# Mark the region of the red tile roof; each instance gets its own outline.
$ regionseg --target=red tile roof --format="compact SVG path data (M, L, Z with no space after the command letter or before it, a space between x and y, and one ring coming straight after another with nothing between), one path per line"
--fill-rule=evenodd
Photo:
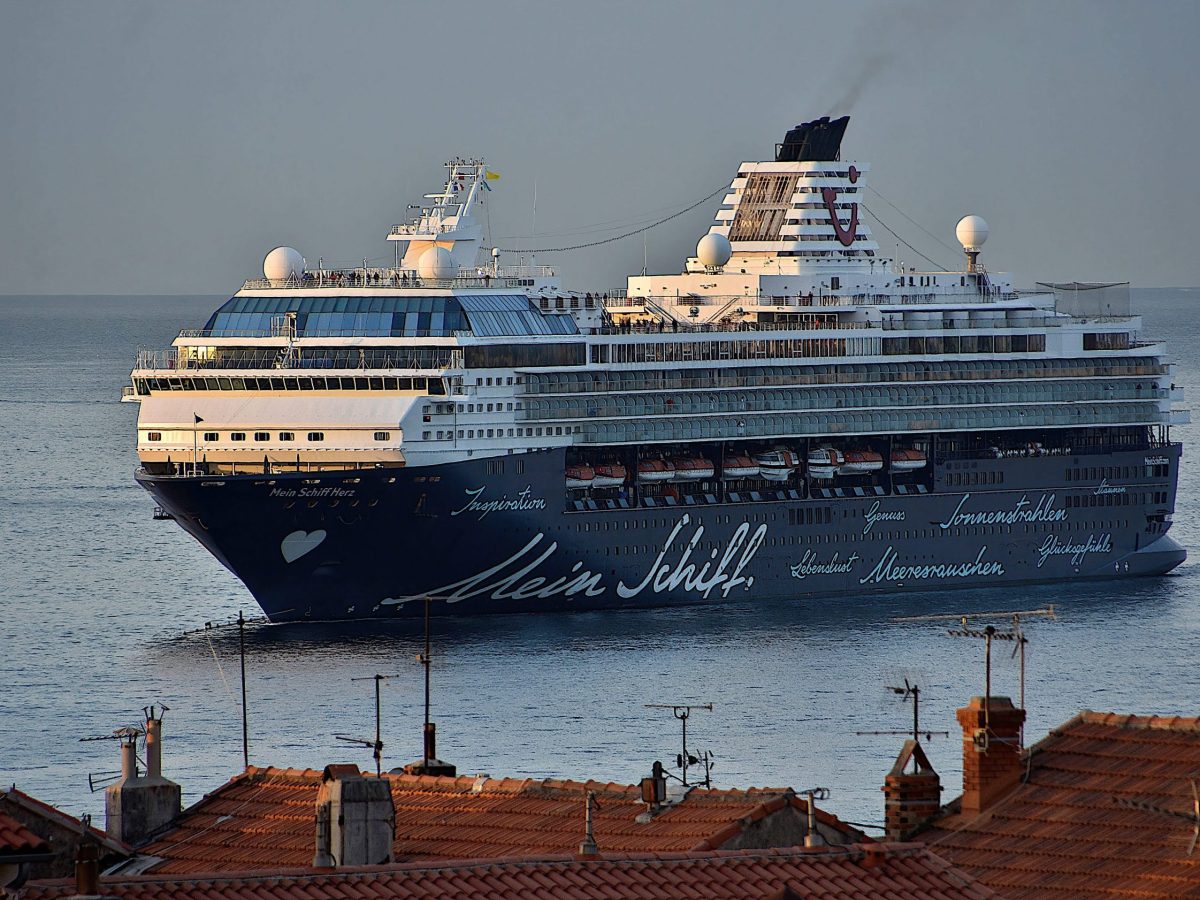
M36 817L47 821L67 830L80 833L84 830L81 820L14 787L0 791L0 802L6 801ZM132 849L120 841L110 837L104 831L88 825L86 831L101 847L105 853L127 856L133 853Z
M936 852L1009 898L1089 896L1126 897L1167 897L1200 896L1200 846L1190 857L1187 851L1196 827L1191 779L1200 779L1200 718L1149 717L1083 712L1029 750L1028 778L1007 797L977 817L963 816L955 807L918 836ZM1149 804L1173 814L1130 808L1119 801Z
M24 856L32 854L51 854L49 843L32 832L16 820L0 812L0 863L4 863L5 857Z
M147 876L101 880L101 894L127 900L165 900L182 897L200 900L361 900L480 897L496 900L642 900L741 900L745 898L821 897L830 900L858 898L945 900L952 898L983 900L997 896L991 890L971 880L922 845L873 843L848 847L631 855L615 854L587 860L568 857L434 863L414 863L337 872L282 875L177 877ZM73 883L31 883L23 890L26 900L48 900L72 894Z
M387 773L396 810L395 859L487 859L575 853L583 836L585 792L595 791L599 806L594 815L594 835L600 851L635 853L714 849L725 845L754 822L789 805L806 813L806 802L787 789L693 790L682 802L658 813L648 822L635 821L645 810L638 786L574 781L424 776ZM158 873L183 873L294 869L310 868L313 859L315 806L321 771L250 768L184 812L174 827L140 851L165 860L147 871ZM819 822L846 835L846 842L865 839L862 833L818 809Z

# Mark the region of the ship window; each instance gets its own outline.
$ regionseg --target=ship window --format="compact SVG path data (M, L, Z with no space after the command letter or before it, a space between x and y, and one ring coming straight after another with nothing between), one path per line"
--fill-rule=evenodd
M264 442L270 440L270 433L266 432L254 432L254 440L260 442Z
M272 377L270 380L271 390L280 391L285 389L283 378Z
M323 441L325 436L323 432L309 432L307 435L307 440L310 442L319 442Z
M380 377L371 377L370 380L370 390L383 390L383 379Z
M203 435L203 440L207 442L214 442L219 440L219 434L216 432L205 432Z
M307 378L301 378L297 380L299 389L309 391L313 390L313 383L311 379Z
M157 442L162 440L162 436L161 432L148 432L147 436L147 440L150 441Z
M230 440L236 442L241 442L246 440L246 433L242 432L232 432L230 435Z
M390 440L390 432L386 431L375 431L374 434L374 440L382 442ZM439 434L440 437L440 431Z
M290 442L294 440L294 433L289 431L285 432L279 432L279 441L284 442Z

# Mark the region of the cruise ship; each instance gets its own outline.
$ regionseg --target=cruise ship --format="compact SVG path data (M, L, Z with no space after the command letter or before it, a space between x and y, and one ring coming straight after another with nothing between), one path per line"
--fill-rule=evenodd
M451 159L444 184L408 222L391 228L395 265L330 270L283 246L198 330L183 330L166 351L140 351L126 396L139 404L136 480L154 496L158 518L173 519L239 578L274 622L420 615L429 597L436 615L864 597L941 589L1161 575L1182 563L1186 553L1170 534L1181 451L1169 428L1188 419L1161 342L1141 340L1127 285L1057 284L1022 291L979 259L988 228L980 216L963 217L955 232L964 249L961 271L917 271L883 255L862 213L869 166L842 157L847 118L815 120L790 129L766 160L742 163L681 274L631 276L622 291L565 290L552 267L501 264L504 253L487 245L484 210L499 177L480 159Z

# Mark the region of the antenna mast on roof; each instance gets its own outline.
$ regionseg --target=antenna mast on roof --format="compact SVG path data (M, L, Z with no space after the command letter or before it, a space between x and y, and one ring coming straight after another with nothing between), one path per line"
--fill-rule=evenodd
M377 776L381 775L381 763L384 744L381 738L381 682L399 677L397 674L376 674L372 676L351 678L352 682L368 681L373 680L375 684L374 692L375 706L375 737L374 742L367 740L339 734L334 735L336 739L372 748L376 767Z
M136 745L140 737L144 740L145 728L138 725L127 725L116 729L109 734L79 738L80 742L91 742L117 740L122 743L122 756L123 770L114 772L93 772L88 775L89 790L92 794L122 777L138 777L138 763L146 769L145 762L137 757ZM131 771L125 771L126 766L131 767Z
M961 628L948 630L949 636L983 639L985 643L985 694L984 719L985 735L989 726L991 687L991 645L994 640L1010 641L1015 644L1011 656L1019 656L1019 701L1021 710L1025 708L1025 647L1028 642L1021 627L1021 619L1039 616L1057 620L1054 604L1043 608L1021 611L994 611L965 614L951 614L904 617L897 617L892 620L898 623L947 621L958 621ZM991 624L982 629L973 629L969 627L970 620L983 620L987 619L1009 619L1012 624L1010 631L1001 631ZM1021 746L1024 746L1024 724L1021 729Z
M921 689L917 684L911 683L905 677L903 687L887 685L887 690L901 697L903 702L911 700L913 707L913 717L911 733L912 739L915 743L920 743L920 735L924 734L927 740L931 740L933 736L949 736L949 731L922 731L920 727L919 709ZM857 735L905 735L911 732L892 730L890 731L860 731L854 733Z
M711 788L711 772L713 765L713 755L707 750L698 756L691 754L687 745L687 722L693 710L713 711L713 704L691 704L652 703L645 704L645 708L672 710L674 717L681 722L682 738L682 752L677 755L677 766L682 772L681 776L676 776L684 786L689 786L687 773L690 766L703 764L705 773L703 781L699 783L706 788Z

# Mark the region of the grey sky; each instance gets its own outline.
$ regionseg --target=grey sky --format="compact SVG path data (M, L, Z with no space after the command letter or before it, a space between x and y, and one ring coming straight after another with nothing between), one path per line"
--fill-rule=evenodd
M588 225L639 222L681 208L728 182L741 159L766 158L787 127L818 114L852 114L842 155L872 164L871 183L886 198L952 246L954 222L967 211L984 215L993 230L983 258L992 270L1014 271L1021 283L1050 279L1129 279L1139 286L1200 285L1200 258L1191 228L1200 204L1197 174L1200 2L779 2L453 2L17 2L0 0L0 266L4 293L225 293L259 272L263 253L282 242L329 263L390 256L385 230L439 181L444 157L482 155L503 175L493 196L492 231L501 245L578 243ZM558 263L570 287L616 288L643 264L641 238L538 260ZM711 219L717 200L649 234L650 269L676 272ZM870 193L866 201L903 237L942 264L959 260ZM538 184L537 239L529 239L534 178ZM882 246L893 252L893 238L876 228ZM906 262L927 265L903 248Z

